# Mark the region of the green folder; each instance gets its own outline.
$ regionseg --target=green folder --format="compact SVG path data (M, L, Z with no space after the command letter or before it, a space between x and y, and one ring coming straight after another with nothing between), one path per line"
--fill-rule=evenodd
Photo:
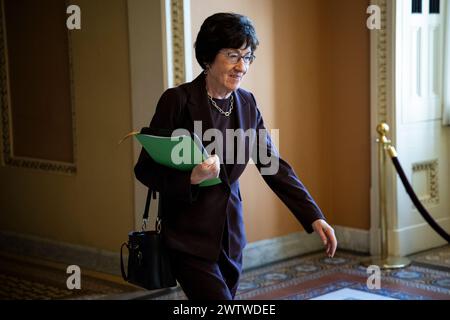
M171 137L167 137L152 135L138 133L134 135L146 151L156 163L175 169L183 171L190 171L198 164L206 160L209 156L197 135L193 134L193 137L186 135ZM206 180L199 184L200 187L204 187L216 185L221 183L220 178L215 178Z

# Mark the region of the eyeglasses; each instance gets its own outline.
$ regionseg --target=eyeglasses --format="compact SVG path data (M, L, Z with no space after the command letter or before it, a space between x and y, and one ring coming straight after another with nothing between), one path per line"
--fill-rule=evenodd
M238 64L241 58L243 59L244 63L244 64L248 65L252 64L256 57L256 56L251 53L244 55L244 56L235 51L225 51L227 52L223 52L229 63L234 64Z

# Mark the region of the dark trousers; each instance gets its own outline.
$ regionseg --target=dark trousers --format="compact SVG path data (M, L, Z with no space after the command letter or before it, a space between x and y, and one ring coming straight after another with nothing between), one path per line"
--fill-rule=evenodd
M231 259L222 248L218 261L210 261L187 254L175 251L171 251L172 267L176 278L189 300L233 300L235 296L237 289L242 266L242 254L236 259Z
M242 269L242 252L230 252L228 229L228 218L223 235L221 252L217 261L211 261L185 253L179 252L174 250L170 250L171 262L174 274L176 278L189 300L233 300L237 290L240 276Z

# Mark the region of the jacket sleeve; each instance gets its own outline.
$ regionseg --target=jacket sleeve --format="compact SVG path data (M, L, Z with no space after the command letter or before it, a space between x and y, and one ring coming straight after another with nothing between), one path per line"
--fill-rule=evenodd
M198 193L198 185L191 185L190 178L192 171L181 171L163 166L157 163L150 157L146 151L142 148L139 158L134 168L136 178L143 184L149 188L157 191L166 196L174 199L191 203L196 200ZM173 130L177 128L177 122L180 118L183 105L181 94L175 87L164 92L157 105L156 110L150 124L150 128Z
M308 233L313 233L312 223L318 219L325 219L322 212L296 174L291 166L281 158L276 147L273 143L270 135L265 127L263 119L259 110L256 106L257 112L257 123L256 142L253 149L252 158L266 183L290 210Z

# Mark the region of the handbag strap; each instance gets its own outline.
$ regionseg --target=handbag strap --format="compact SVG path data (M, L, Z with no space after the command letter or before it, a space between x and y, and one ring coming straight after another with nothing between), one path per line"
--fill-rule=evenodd
M123 248L125 245L128 249L128 247L127 243L123 243L121 247L120 255L121 271L121 272L123 279L127 281L128 280L128 276L126 275L125 270L123 259Z
M156 199L156 191L154 190L148 189L148 190L145 207L143 217L143 231L145 228L148 220L149 214L149 210L151 202L151 198ZM162 211L159 204L158 209L158 211L155 226L155 230L159 233L161 229L161 219L162 221L161 214Z

